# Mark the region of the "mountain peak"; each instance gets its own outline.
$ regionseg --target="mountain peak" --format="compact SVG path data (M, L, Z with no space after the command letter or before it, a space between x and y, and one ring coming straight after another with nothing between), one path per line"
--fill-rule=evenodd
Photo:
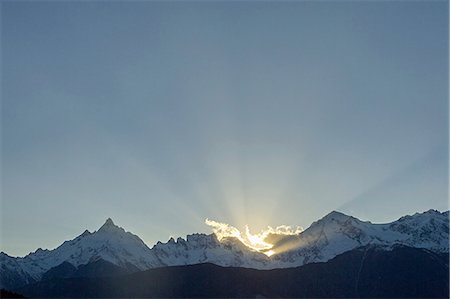
M108 218L105 222L100 228L98 231L100 232L113 231L120 229L122 229L119 226L115 225L115 224L111 218Z
M81 235L83 237L91 234L89 230L85 230Z
M326 220L324 219L331 220L337 220L341 221L346 220L352 217L340 212L334 210L322 218L322 220Z
M0 252L0 266L1 287L5 286L3 277L11 277L7 281L13 287L19 283L23 285L35 280L39 280L45 272L65 262L70 263L76 267L88 264L99 259L107 261L131 271L144 270L159 267L211 263L228 267L240 267L260 269L288 268L297 267L308 263L323 262L343 253L370 244L388 250L398 245L421 248L435 252L448 254L449 242L449 227L448 212L431 211L404 217L391 223L377 224L361 221L352 216L334 211L314 223L299 235L282 235L268 241L272 246L273 255L269 258L262 252L256 252L235 237L228 237L218 240L216 234L187 234L186 241L182 238L172 238L166 243L159 242L150 249L139 237L116 225L111 218L107 219L98 231L91 233L87 230L81 235L72 240L66 241L54 250L38 250L22 258L16 258Z

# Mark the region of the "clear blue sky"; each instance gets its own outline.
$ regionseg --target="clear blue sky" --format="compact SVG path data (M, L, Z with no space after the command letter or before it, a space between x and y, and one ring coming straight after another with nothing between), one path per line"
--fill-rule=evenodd
M334 209L374 222L391 221L405 214L431 209L448 210L448 1L409 1L229 2L180 2L28 1L2 1L2 155L1 250L13 255L23 255L39 247L52 248L88 229L95 230L109 217L125 228L137 234L151 246L154 242L195 232L210 232L203 222L206 217L240 227L247 224L256 231L268 225L300 225L305 227Z

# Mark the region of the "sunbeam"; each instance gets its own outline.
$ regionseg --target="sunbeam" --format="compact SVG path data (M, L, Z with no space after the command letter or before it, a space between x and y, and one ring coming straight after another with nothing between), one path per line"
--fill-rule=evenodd
M268 226L264 231L263 229L260 233L252 234L248 225L245 226L245 233L241 233L239 229L228 224L215 221L214 220L206 219L204 223L211 227L214 233L217 237L219 241L223 240L225 238L236 238L248 247L256 251L261 252L269 256L271 256L279 252L269 240L272 236L296 236L304 230L300 227L292 228L286 225L282 225L275 228Z

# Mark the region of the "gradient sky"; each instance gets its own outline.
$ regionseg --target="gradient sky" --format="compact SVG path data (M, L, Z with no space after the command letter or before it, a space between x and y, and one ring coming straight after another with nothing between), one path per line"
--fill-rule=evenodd
M53 248L87 229L96 231L108 216L126 229L138 235L151 247L156 241L198 232L210 232L203 219L209 218L242 228L247 223L255 232L267 226L289 225L306 227L332 210L338 210L372 222L389 222L403 215L430 209L448 210L448 1L314 2L118 2L72 1L68 2L2 1L2 139L1 250L13 255L23 255L38 248Z

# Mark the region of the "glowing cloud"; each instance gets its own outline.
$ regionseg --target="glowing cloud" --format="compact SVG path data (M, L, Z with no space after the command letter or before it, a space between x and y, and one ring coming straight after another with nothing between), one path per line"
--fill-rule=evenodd
M211 226L213 231L216 235L219 241L226 237L234 237L240 239L238 240L242 240L241 234L239 230L236 228L232 226L225 223L222 223L207 219L206 218L205 223L209 226Z
M231 237L236 238L248 247L256 251L262 252L268 256L278 253L272 249L274 245L265 240L271 235L297 235L303 231L302 227L297 227L294 229L289 226L283 225L273 228L269 226L267 229L261 231L260 233L252 234L247 224L245 227L245 234L242 234L239 229L228 224L219 222L212 220L206 219L204 223L211 227L212 227L213 232L217 237L219 241L225 238Z
M267 236L265 231L263 231L259 234L251 234L248 225L245 226L246 234L246 238L249 242L251 245L251 247L259 251L264 250L268 250L272 248L274 244L272 244L265 242L265 240Z
M276 253L274 252L276 251L270 250L263 252L268 256L270 257L271 256Z

